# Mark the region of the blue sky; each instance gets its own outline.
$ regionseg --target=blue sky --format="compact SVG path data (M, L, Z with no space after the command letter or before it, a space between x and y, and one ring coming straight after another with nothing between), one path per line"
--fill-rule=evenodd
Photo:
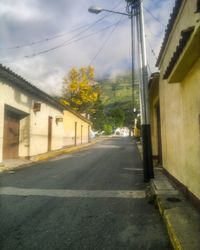
M97 15L88 13L88 7L95 5L101 6L106 9L114 9L120 11L125 11L125 0L55 0L0 0L0 62L5 65L43 90L51 94L59 94L61 89L63 78L72 67L77 67L88 66L93 58L92 64L95 68L96 76L100 77L106 74L113 77L122 72L130 68L131 60L130 25L130 20L121 16L103 13ZM146 42L148 62L152 71L156 71L155 64L155 57L151 50L158 55L168 19L174 5L174 0L143 0L144 5L145 27L147 40ZM120 20L122 21L115 28L115 24ZM48 50L56 47L60 47L49 52ZM48 53L37 54L44 51L48 51ZM102 50L103 43L105 45Z

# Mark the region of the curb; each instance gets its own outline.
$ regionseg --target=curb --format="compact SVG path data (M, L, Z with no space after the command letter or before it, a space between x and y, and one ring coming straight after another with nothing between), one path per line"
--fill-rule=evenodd
M172 224L171 224L169 216L164 212L163 216L167 229L170 240L172 245L174 249L175 250L181 250L184 248L181 245L181 244L178 238L175 230Z
M77 151L81 149L86 148L96 143L92 142L90 143L84 144L71 147L63 149L50 152L35 156L31 157L31 159L33 162L37 162L47 160L64 154Z
M181 245L175 230L171 222L169 217L166 212L165 208L163 207L161 202L158 196L158 194L156 194L155 187L152 180L151 181L150 183L152 195L155 197L155 205L157 206L161 216L162 216L163 219L166 226L169 238L171 243L174 250L183 250L182 246Z
M163 175L158 175L157 179L151 180L150 185L151 194L154 198L155 205L157 206L165 224L169 237L172 246L174 250L200 250L200 240L199 236L200 230L200 225L199 223L200 219L200 215L192 206L184 196L168 181L167 177ZM170 199L174 201L172 203Z
M158 196L155 194L154 194L156 197L155 201L156 205L158 208L161 215L162 216L166 226L170 241L172 245L174 250L183 250L183 249L176 233L175 229L173 227L172 222L171 224L170 219L165 210L162 206L161 202L159 200Z
M6 172L8 171L12 171L17 169L26 167L34 165L35 163L44 161L64 154L77 151L83 149L85 149L97 143L98 141L99 140L95 139L91 142L86 144L83 144L62 149L49 152L35 156L32 156L30 162L27 163L23 163L13 167L9 167L3 164L0 164L0 173ZM101 140L105 140L110 138L104 138Z

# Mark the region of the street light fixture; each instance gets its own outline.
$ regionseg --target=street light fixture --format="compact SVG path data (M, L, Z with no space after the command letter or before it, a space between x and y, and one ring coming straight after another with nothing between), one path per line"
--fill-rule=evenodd
M153 168L152 156L151 135L150 123L149 119L148 96L148 79L147 66L146 49L144 29L144 20L143 13L142 0L126 0L127 4L127 13L118 12L101 8L97 6L92 6L87 10L92 13L98 14L103 11L124 15L128 16L131 20L131 30L132 64L132 105L134 105L134 86L135 78L134 74L135 66L134 60L135 44L134 35L135 29L137 30L138 48L138 61L141 69L140 73L140 97L141 105L142 135L143 157L144 180L149 182L149 179L154 177ZM134 17L136 17L136 27L134 21Z
M103 11L117 14L125 15L130 17L132 16L126 13L114 11L110 10L104 9L98 6L92 6L87 10L91 13L98 14Z
M92 6L87 10L91 13L97 14L100 13L103 9L101 7L97 6Z

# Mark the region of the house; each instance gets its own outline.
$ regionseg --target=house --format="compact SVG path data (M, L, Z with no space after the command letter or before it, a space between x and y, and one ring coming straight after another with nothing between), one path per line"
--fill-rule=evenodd
M0 162L9 159L14 159L20 157L25 157L27 158L50 151L60 149L66 146L87 143L89 140L90 122L84 117L69 108L66 108L60 104L53 98L30 83L4 66L0 65Z
M166 30L164 39L157 62L161 74L156 73L152 75L149 84L149 99L151 118L152 134L153 154L162 165L165 171L177 184L183 190L191 197L196 204L200 205L200 111L200 0L194 0L188 1L186 0L176 0L175 5Z
M86 143L90 142L90 136L91 124L89 120L82 115L81 115L68 107L67 109L65 106L64 115L64 132L65 134L64 145L77 145Z

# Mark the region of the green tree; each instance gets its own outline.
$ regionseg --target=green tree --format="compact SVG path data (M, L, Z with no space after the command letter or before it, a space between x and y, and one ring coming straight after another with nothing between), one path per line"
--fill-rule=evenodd
M117 108L110 110L109 115L113 128L114 129L116 129L118 127L123 127L124 125L125 118L125 114L123 110L122 109L118 107L119 108Z
M104 124L106 123L106 119L107 119L105 114L104 111L104 105L103 105L101 100L100 99L100 92L98 98L98 99L94 105L93 109L95 110L93 111L95 112L91 113L91 120L93 125L93 129L96 131L103 131L104 129Z

